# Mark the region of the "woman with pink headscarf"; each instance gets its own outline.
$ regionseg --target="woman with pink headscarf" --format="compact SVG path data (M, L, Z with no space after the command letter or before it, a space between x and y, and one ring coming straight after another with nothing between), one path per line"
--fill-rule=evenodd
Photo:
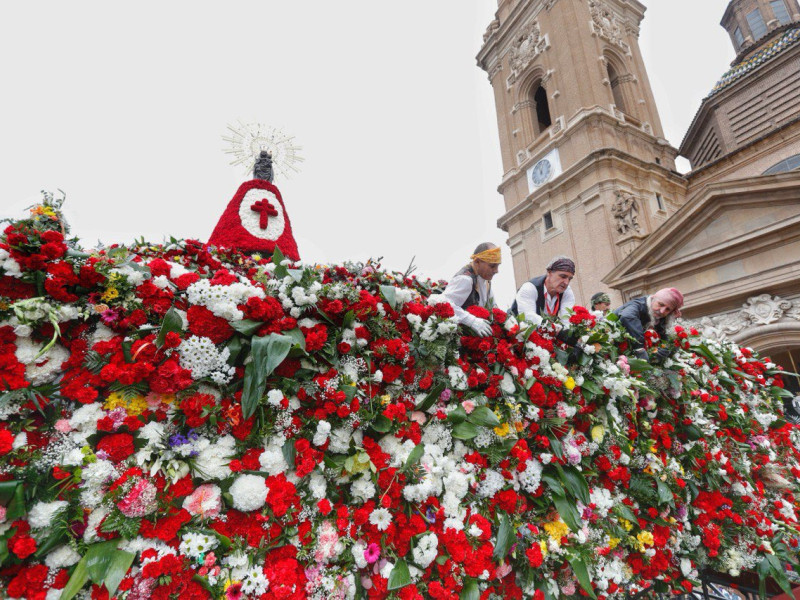
M664 288L649 296L636 298L617 308L614 312L631 336L635 339L634 350L637 356L646 360L647 356L644 349L645 331L649 329L655 330L662 338L667 336L673 329L676 319L680 317L684 299L680 291L675 288ZM669 354L669 350L662 348L658 352L659 359L664 360Z

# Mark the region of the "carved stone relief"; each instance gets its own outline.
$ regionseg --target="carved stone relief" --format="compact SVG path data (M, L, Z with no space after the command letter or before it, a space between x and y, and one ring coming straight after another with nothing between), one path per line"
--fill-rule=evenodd
M592 17L591 25L593 33L615 45L623 49L626 53L630 53L630 46L623 40L627 31L627 23L606 6L602 0L588 0L590 13Z
M617 198L611 208L611 212L615 220L615 227L618 233L623 236L631 234L637 234L641 233L641 227L638 222L638 218L639 206L637 198L629 192L621 191L616 191Z
M767 294L763 294L748 299L741 309L735 312L703 317L699 319L684 321L688 326L696 328L706 337L719 341L728 340L737 334L747 329L788 320L800 321L800 299L789 300Z
M511 73L508 79L508 86L512 85L524 72L534 59L547 48L547 39L541 33L538 21L533 21L525 27L513 41L509 54L509 65Z
M483 36L484 43L494 34L499 30L500 25L499 20L495 18L488 26Z

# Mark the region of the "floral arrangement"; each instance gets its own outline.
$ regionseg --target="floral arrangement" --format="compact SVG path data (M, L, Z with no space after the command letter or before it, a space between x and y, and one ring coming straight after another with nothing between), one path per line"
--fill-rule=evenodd
M34 600L212 598L238 599L381 598L419 599L579 598L618 599L643 590L689 592L704 569L736 575L749 570L789 588L787 573L797 565L800 431L783 420L779 368L745 348L710 342L678 326L670 340L649 339L649 346L669 345L672 354L658 366L631 357L623 328L577 306L570 320L575 349L557 342L553 323L536 328L499 310L470 309L492 323L493 337L479 338L459 329L437 283L383 270L376 264L296 266L277 252L268 259L217 251L193 240L81 252L62 225L58 202L49 197L28 218L8 224L0 239L0 585L8 597Z

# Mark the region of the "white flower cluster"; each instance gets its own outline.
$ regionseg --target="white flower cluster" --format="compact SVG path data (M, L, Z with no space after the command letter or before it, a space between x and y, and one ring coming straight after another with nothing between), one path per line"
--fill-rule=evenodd
M244 474L237 477L229 490L233 500L233 507L243 512L247 512L260 509L265 505L269 490L266 484L266 480L261 476L249 474Z
M438 538L433 532L429 532L418 538L416 546L413 551L414 562L423 569L429 566L437 556L438 552Z
M23 275L19 264L16 260L12 258L7 250L0 248L0 269L8 276L19 278Z
M252 297L265 298L265 293L263 289L254 285L240 281L229 285L212 285L208 279L202 279L187 287L187 297L190 303L206 307L216 316L224 318L229 321L243 320L244 316L243 312L238 308L238 304L244 304Z
M477 494L482 497L487 498L493 497L505 484L505 480L500 472L488 468L485 472L485 479L481 481L478 487Z
M207 552L211 551L218 546L219 542L216 537L203 533L191 531L183 534L179 549L180 553L188 556L194 559L202 559Z
M518 474L518 479L522 489L529 493L533 494L539 487L541 483L542 466L540 462L534 459L529 459L526 463L525 470Z
M141 268L135 268L129 264L124 264L122 265L111 269L111 273L125 278L129 284L135 287L143 283L145 279L149 277L149 273Z
M16 339L16 350L15 354L18 361L26 366L26 378L32 385L37 386L52 382L61 372L61 364L70 358L70 352L60 344L56 343L44 353L40 355L43 346L25 337L21 337Z
M208 439L203 439L197 443L198 454L193 463L193 473L197 476L202 477L207 480L220 479L226 479L231 473L228 463L235 454L235 439L230 435L219 438L213 445Z
M55 501L50 503L38 502L32 507L28 513L27 520L32 529L41 529L49 527L53 522L54 518L58 512L66 508L68 504L66 501Z
M228 347L219 351L213 341L207 337L194 335L180 343L179 350L181 367L191 371L193 379L197 380L209 376L215 383L222 384L229 382L235 373L235 369L227 364L230 353Z

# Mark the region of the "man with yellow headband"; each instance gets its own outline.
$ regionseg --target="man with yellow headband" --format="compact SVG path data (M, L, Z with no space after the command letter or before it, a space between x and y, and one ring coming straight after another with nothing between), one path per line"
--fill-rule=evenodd
M493 307L494 299L491 287L491 280L498 271L501 260L501 249L496 245L485 241L476 247L471 257L471 262L456 273L442 294L451 305L460 324L468 326L480 336L489 336L492 332L489 321L473 316L465 310L471 306L481 306L487 308Z

